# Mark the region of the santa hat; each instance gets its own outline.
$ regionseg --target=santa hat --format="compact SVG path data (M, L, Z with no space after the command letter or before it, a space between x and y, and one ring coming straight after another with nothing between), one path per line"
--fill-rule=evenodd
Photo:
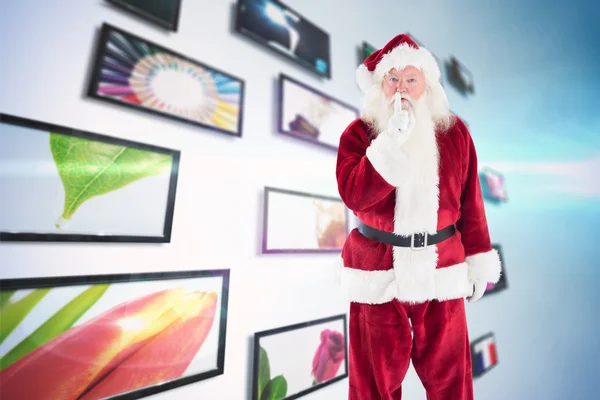
M434 57L427 49L420 47L406 34L399 34L391 40L381 49L375 51L369 56L364 61L358 68L356 72L356 78L359 88L364 92L373 84L381 82L384 76L390 69L395 68L399 70L409 65L413 66L420 69L424 72L426 81L430 84L439 81L440 75L439 67Z

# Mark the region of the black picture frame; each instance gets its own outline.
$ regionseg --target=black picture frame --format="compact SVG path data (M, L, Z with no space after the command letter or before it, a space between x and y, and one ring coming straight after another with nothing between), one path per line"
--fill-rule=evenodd
M378 48L365 41L363 41L360 47L359 54L359 65L363 63L366 58L375 51L379 49Z
M25 231L19 232L0 229L0 242L92 242L147 243L170 243L171 239L181 152L177 150L115 137L93 132L8 114L0 113L0 129L5 125L42 131L50 135L50 131L68 137L87 139L96 142L162 154L172 157L164 221L162 234L157 236L96 233L97 234L83 233L67 233L63 234L46 232Z
M332 79L331 52L330 35L296 11L279 0L237 0L235 11L235 32L266 48L288 60L292 61L297 65L323 79ZM254 31L245 23L244 14L250 6L255 8L263 5L272 7L270 10L283 18L296 18L296 23L303 23L308 31L304 34L315 36L313 42L308 41L305 45L299 41L298 44L304 46L299 49L306 51L304 57L292 55L290 51L283 49L284 45L281 43L271 45L265 35L264 28L268 26L269 22L267 12L263 14L259 11L255 10L258 18L258 14L262 14L264 21L255 24L264 30L261 33ZM321 57L310 53L324 45L324 53ZM276 32L272 32L274 41L277 39ZM309 57L315 59L312 64L308 59ZM281 9L283 12L279 13Z
M278 80L277 124L277 130L279 134L313 144L329 150L337 152L339 145L339 139L343 132L352 121L360 116L360 112L358 108L323 92L284 73L280 73ZM290 88L295 86L307 94L315 96L314 100L336 107L349 113L347 121L341 124L334 130L333 135L329 135L325 132L320 132L318 127L311 123L311 121L302 114L303 110L298 110L294 121L286 119L285 115L291 111L285 107L288 101L297 100L299 96L295 95L286 96L286 87ZM292 123L299 127L305 127L304 131L294 130L290 126ZM322 139L324 133L328 139L327 142ZM313 110L314 114L318 115L318 112ZM311 104L304 104L305 107Z
M104 0L113 6L145 20L153 24L169 31L176 32L178 31L181 6L182 0L168 0L173 3L173 18L169 20L160 17L153 13L149 10L141 8L139 5L131 4L126 0Z
M479 337L470 343L470 349L472 360L472 374L474 379L479 378L486 374L493 369L497 367L498 363L498 358L495 334L492 331ZM491 353L480 357L485 358L489 357L490 366L480 365L485 362L478 356L485 350L481 349L486 343L492 347L487 350Z
M343 213L344 223L344 242L350 232L350 228L349 211L341 199L341 198L306 192L293 190L270 186L265 186L263 190L263 213L262 246L261 248L262 254L296 254L325 253L340 253L343 247L343 243L338 247L328 247L324 248L314 247L275 247L270 245L269 236L269 227L271 219L269 215L271 202L270 197L272 194L287 195L304 199L321 200L329 202L339 203L339 206L344 209ZM294 235L294 230L290 229L289 235ZM294 210L289 210L289 214L293 214ZM276 217L271 220L278 220ZM317 223L314 228L318 228Z
M495 284L488 284L488 287L484 293L484 296L486 296L498 293L508 289L508 283L506 275L506 264L505 266L506 261L504 257L502 245L498 243L492 243L492 248L498 252L502 269L499 281Z
M103 23L95 52L92 71L87 90L87 97L106 103L181 122L186 124L238 138L242 138L245 95L245 81L241 78L187 56L107 23ZM160 86L163 94L167 91L184 84L191 107L170 103L163 108L172 108L175 112L159 111L166 102L154 95L156 88L147 86L148 79L142 79L150 74L155 78L162 69L167 69L186 80L180 81L167 82L163 80ZM199 99L209 91L216 97L213 101L203 102ZM150 56L156 62L155 53L160 53L159 62L149 66L147 60ZM134 86L130 78L134 73L138 80ZM197 85L198 92L192 92L192 84ZM170 99L179 98L169 93ZM142 105L143 101L150 102L149 105ZM172 79L176 75L172 73L168 77ZM214 122L207 121L218 121L221 126ZM105 95L98 92L104 91Z
M163 392L198 382L224 374L229 294L230 269L215 269L213 270L198 270L136 273L98 275L68 276L33 278L0 279L0 292L4 307L6 308L6 302L13 294L12 292L23 289L42 289L63 288L85 285L104 286L108 285L107 289L99 288L100 294L97 299L92 299L98 302L87 305L87 310L91 309L103 300L101 296L106 296L114 285L123 284L134 284L142 282L148 282L159 283L160 281L189 280L220 277L222 281L220 288L221 297L214 300L214 318L208 332L218 328L216 362L216 368L208 370L195 374L168 380L117 393L106 398L113 400L133 400ZM119 303L100 315L104 315L114 310L118 311L119 306L124 306L128 317L135 314L135 305L127 301ZM147 350L154 343L146 342L149 344L132 350L136 354L130 354L130 356L136 355L143 350ZM172 325L167 325L152 336L152 340L158 337L160 333L164 333ZM51 340L61 340L57 336L72 328L66 327L62 333L56 332L54 337L46 339L46 343ZM155 289L148 296L173 288L167 285L163 290ZM104 380L116 372L116 368L100 378ZM68 299L72 301L82 300L81 296L72 295ZM78 363L77 368L86 367L81 359L74 358ZM148 299L145 295L131 301L144 301ZM88 326L92 325L97 319L87 320ZM63 355L56 352L48 352L55 357ZM10 390L4 381L2 391ZM71 359L65 356L63 362L68 363ZM42 385L38 387L45 391L50 390ZM98 382L94 382L92 388L96 390ZM158 300L167 299L174 299L174 297L163 297ZM123 293L123 289L109 293ZM104 332L97 329L96 334L100 335ZM81 311L79 317L84 316L86 311ZM28 366L21 365L19 372ZM152 299L156 305L160 303L156 299ZM135 370L127 369L127 373L135 372ZM117 353L114 357L120 357L122 353ZM165 362L165 367L173 365ZM173 351L163 353L172 355ZM43 347L44 343L35 343ZM20 386L14 390L19 390L22 385L13 385ZM76 333L72 333L71 337L76 336ZM141 307L136 310L141 313ZM91 389L87 386L86 391ZM199 347L206 343L204 341ZM41 303L36 303L41 307ZM126 361L132 359L128 357ZM119 368L123 367L119 363ZM157 365L163 366L158 362ZM90 289L98 290L92 287ZM195 356L199 350L196 350ZM173 333L172 329L169 334ZM216 312L220 309L220 313ZM106 340L105 336L102 340ZM118 336L116 340L120 340Z
M475 94L475 90L473 74L467 68L464 64L457 59L454 55L450 55L448 59L445 63L446 74L448 78L448 82L464 97Z
M347 317L345 313L333 316L317 319L311 321L294 324L272 329L259 331L254 334L253 351L252 389L251 400L265 400L258 397L259 385L259 364L261 345L261 340L271 336L278 335L293 331L311 327L336 321L341 321L343 325L344 349L344 362L345 370L343 374L332 378L326 381L307 388L301 391L282 398L281 400L293 400L304 396L333 384L348 377L348 344ZM270 374L273 375L273 370Z

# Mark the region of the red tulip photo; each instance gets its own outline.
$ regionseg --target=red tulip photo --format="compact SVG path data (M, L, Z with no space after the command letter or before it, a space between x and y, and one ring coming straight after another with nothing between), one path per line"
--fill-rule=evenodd
M321 332L321 342L314 355L312 369L312 374L316 383L322 383L336 376L341 364L345 359L345 345L344 336L339 332L327 329Z

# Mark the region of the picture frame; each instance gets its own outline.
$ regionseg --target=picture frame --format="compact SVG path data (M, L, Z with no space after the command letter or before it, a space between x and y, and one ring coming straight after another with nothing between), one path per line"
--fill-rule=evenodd
M285 326L278 328L256 332L254 336L253 359L252 400L266 400L270 398L281 400L291 400L299 398L333 384L348 377L348 346L347 323L346 314L341 314L311 321ZM278 348L288 350L284 357L277 352ZM293 348L289 346L289 341L294 343Z
M445 87L444 71L443 64L440 58L436 56L433 52L413 35L411 33L407 32L406 31L406 35L408 35L419 47L423 47L427 49L432 55L436 61L438 65L438 67L440 71L440 84Z
M360 48L359 60L359 64L363 63L365 59L371 55L374 51L379 50L374 46L365 41L363 41Z
M498 365L498 358L496 340L495 336L493 332L490 332L482 336L471 342L470 349L472 360L472 374L474 379L478 378L486 374Z
M457 59L454 55L450 55L449 59L445 62L446 74L449 82L459 93L465 97L475 94L474 81L473 74L468 70L464 64Z
M314 24L299 13L279 0L237 0L235 12L235 32L248 39L252 42L270 50L273 54L277 54L319 77L325 79L332 79L330 34Z
M479 172L479 177L481 185L483 199L489 203L498 204L505 203L509 200L506 187L506 181L504 175L495 169L483 165Z
M125 11L130 14L140 18L169 31L178 32L181 4L182 0L104 0L108 3L117 8Z
M279 134L297 139L337 152L341 135L350 123L360 116L360 111L355 107L285 74L280 72L278 82L277 125Z
M483 296L486 296L500 292L505 290L508 288L508 284L506 274L505 258L504 258L502 245L497 243L492 243L492 248L498 252L502 269L501 272L500 278L498 282L494 284L489 282Z
M3 194L3 206L0 210L0 241L73 242L170 243L174 213L181 152L176 150L8 114L0 114L0 161L6 168L0 176L0 190Z
M88 97L110 104L181 122L230 136L241 137L245 96L245 83L243 79L109 24L103 23L94 57L94 63L87 91Z
M59 397L59 393L68 393L77 399L105 398L113 400L134 400L224 374L224 368L230 269L208 270L8 279L0 280L0 312L5 323L0 343L3 356L0 360L1 397L6 399L25 398L35 400Z
M344 243L349 233L349 213L347 208L340 198L268 186L265 185L263 195L263 223L262 254L317 253L340 253ZM293 232L286 232L288 224L293 226Z

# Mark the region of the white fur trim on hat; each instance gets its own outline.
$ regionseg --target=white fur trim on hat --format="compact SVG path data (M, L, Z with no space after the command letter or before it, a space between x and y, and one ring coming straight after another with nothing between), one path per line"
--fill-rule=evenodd
M374 71L370 73L363 62L358 68L356 72L356 77L358 85L361 91L365 92L368 87L376 83L381 82L386 73L395 68L399 70L409 65L423 70L426 80L431 83L439 81L441 74L440 69L433 55L425 48L421 47L417 49L405 43L399 45L392 50L382 56Z

